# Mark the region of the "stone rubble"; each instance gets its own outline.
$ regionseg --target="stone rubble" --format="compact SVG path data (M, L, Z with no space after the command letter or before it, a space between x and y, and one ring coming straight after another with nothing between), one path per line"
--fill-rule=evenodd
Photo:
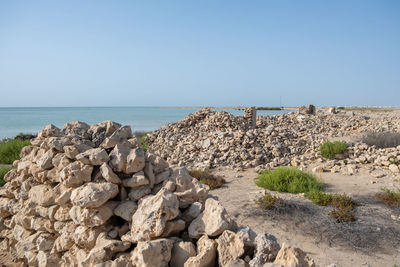
M0 247L7 251L13 260L23 265L46 267L55 266L139 266L182 266L186 267L205 266L261 266L266 263L288 266L314 266L314 262L299 249L295 248L280 247L275 237L266 233L257 234L249 228L238 228L224 208L218 201L208 196L208 186L200 184L184 167L170 167L165 160L153 152L144 152L130 128L110 121L92 125L75 121L65 125L63 130L51 125L45 127L32 142L32 146L25 147L21 153L21 159L13 163L15 168L4 176L6 183L0 190ZM233 118L224 113L228 121Z
M218 112L207 108L194 112L180 121L166 125L148 135L149 149L172 165L185 165L191 168L207 169L223 166L228 166L239 170L244 168L253 167L260 169L270 169L279 166L287 166L306 167L317 164L316 172L326 171L337 172L347 175L352 175L358 172L360 167L367 166L372 173L376 168L397 176L400 172L398 166L390 164L391 160L400 161L400 146L392 148L379 149L374 146L369 146L359 141L348 142L349 147L347 155L332 160L322 159L319 148L324 141L339 139L348 136L360 136L373 132L400 132L400 119L396 114L386 113L377 116L373 114L369 117L348 112L340 111L332 108L325 112L319 110L315 111L315 107L311 106L306 111L294 112L270 116L257 116L256 128L248 127L251 120L252 108L247 108L244 116L234 116L226 111Z

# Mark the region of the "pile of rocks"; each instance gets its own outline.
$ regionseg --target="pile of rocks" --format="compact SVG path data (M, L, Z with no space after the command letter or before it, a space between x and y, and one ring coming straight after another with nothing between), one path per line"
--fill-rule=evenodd
M219 202L208 196L208 187L199 183L182 167L170 168L165 160L151 152L145 153L130 128L110 121L90 126L76 121L65 125L62 130L52 125L46 126L32 142L32 146L25 147L21 153L21 160L13 162L15 169L6 174L4 178L7 183L0 189L0 248L8 252L13 261L32 266L184 266L262 266L268 262L274 262L279 266L314 266L314 261L299 249L279 245L275 237L268 234L256 234L249 228L238 228ZM231 117L226 114L225 124L230 122Z
M352 135L359 135L369 132L400 131L400 121L398 117L382 116L376 118L344 113L340 114L330 114L323 112L318 112L314 115L306 115L295 112L271 116L258 116L256 128L247 127L251 109L246 112L246 116L234 116L227 112L217 112L206 108L193 113L178 122L166 125L160 129L149 134L147 139L151 149L157 154L172 164L184 164L191 167L208 168L219 166L228 166L242 168L260 166L264 168L270 168L282 165L289 165L293 162L308 164L321 157L318 151L321 143L331 138Z

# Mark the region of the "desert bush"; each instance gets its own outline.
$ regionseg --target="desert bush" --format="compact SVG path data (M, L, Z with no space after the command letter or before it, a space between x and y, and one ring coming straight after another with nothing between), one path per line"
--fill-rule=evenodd
M30 145L30 141L28 140L24 140L24 141L16 139L11 139L13 140L8 140L3 143L0 143L0 164L12 164L14 160L15 160L19 159L19 155L23 147Z
M217 176L212 174L208 171L200 170L189 170L189 174L193 177L197 179L200 183L205 184L209 186L211 190L222 187L225 181L224 180L221 176Z
M283 202L283 201L281 198L274 196L269 193L267 193L263 196L256 200L256 204L257 204L264 209L269 209Z
M382 202L390 207L395 208L400 207L400 189L394 190L392 190L385 188L380 189L384 192L375 194L375 199L382 201Z
M320 146L320 150L321 154L324 158L333 159L336 155L345 153L347 150L347 144L344 142L340 141L336 141L334 142L325 142Z
M7 173L13 168L9 167L3 166L1 167L0 168L0 186L2 186L6 183L5 182L3 179L6 173Z
M363 136L362 141L364 143L370 146L375 146L378 148L386 148L395 147L399 145L400 145L400 133L384 132L380 133L369 133Z
M315 204L322 206L326 206L331 204L332 203L333 195L331 194L319 191L313 191L306 193L306 197L310 200Z
M295 168L283 167L278 167L277 169L271 170L262 171L256 180L256 184L261 187L274 191L294 193L306 193L312 191L320 191L323 185L314 175L300 170Z
M146 151L148 150L149 145L147 141L147 134L151 133L152 132L137 131L136 133L135 131L135 136L137 137L139 141L142 146L143 150Z

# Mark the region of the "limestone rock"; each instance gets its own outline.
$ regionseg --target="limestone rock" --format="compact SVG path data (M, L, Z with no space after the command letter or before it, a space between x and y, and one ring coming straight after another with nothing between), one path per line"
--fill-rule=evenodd
M184 267L184 263L191 257L197 256L196 255L196 250L194 244L191 242L180 241L174 243L171 254L170 266L183 267Z
M280 246L274 236L266 233L262 234L259 234L255 239L255 243L256 247L255 250L254 257L249 263L251 267L259 266L264 264L268 262L272 262L276 257L280 249Z
M137 210L132 217L131 235L133 241L141 241L153 239L159 236L161 236L165 228L167 222L177 217L179 213L179 202L177 196L166 190L161 190L156 195L145 198L140 202Z
M398 166L394 164L390 164L389 166L389 170L393 173L399 173L400 171Z
M223 231L228 230L232 227L232 223L231 219L223 206L217 201L211 198L208 198L205 203L205 207L204 212L200 214L197 218L193 220L189 226L188 230L190 238L199 238L201 235L206 234L212 237L220 235Z
M284 266L293 267L314 267L316 266L313 259L308 256L305 252L298 248L288 247L283 244L274 262L276 264L280 264Z
M129 221L129 223L132 219L133 214L135 213L137 209L137 205L135 201L122 201L114 210L114 214L122 218L126 221Z
M73 204L85 208L96 208L101 206L105 203L110 199L115 197L118 194L119 190L117 185L110 183L93 183L91 182L81 186L73 190L71 196L71 200Z
M171 252L173 245L173 241L169 239L160 239L148 241L142 241L138 243L131 256L131 260L134 266L141 267L145 267L149 266L156 267L167 267L169 262L171 258Z
M37 164L41 169L46 170L53 168L53 165L52 160L56 153L54 150L48 150L47 152L43 154L37 162Z
M134 188L149 184L149 180L147 179L142 171L135 173L131 178L123 179L122 182L123 186L128 187Z
M101 165L106 162L108 161L108 155L105 149L99 148L94 148L87 150L77 155L76 154L76 159L87 165Z
M214 240L210 239L209 239L207 235L203 235L197 242L197 255L193 257L191 257L185 262L184 267L209 267L216 266L216 265L217 244Z
M106 138L100 146L101 147L106 149L115 147L117 145L123 143L123 141L124 141L132 137L133 136L131 130L130 126L122 126L116 130L111 136Z
M67 187L77 187L81 185L86 182L90 182L91 180L91 176L93 169L93 167L88 165L84 165L83 163L79 162L73 162L67 166L62 170L60 174L63 184Z
M71 217L75 224L79 224L84 226L93 227L102 225L106 223L109 218L113 215L113 211L118 204L117 202L110 201L100 207L96 208L82 208L78 206L74 206L70 209L69 213Z
M127 161L126 172L128 174L135 173L144 169L145 165L145 158L144 153L142 149L139 149L135 148L137 149L132 149L127 157Z
M119 184L121 183L121 179L114 173L107 163L103 163L100 168L101 174L104 179L108 182L112 183Z
M138 187L134 188L131 188L128 195L129 197L129 199L137 201L138 200L147 195L151 193L151 190L149 186L147 185Z
M55 197L53 189L50 185L46 185L42 184L41 185L37 185L32 187L29 192L29 198L32 202L45 207L50 206L55 204Z
M225 266L231 262L240 258L244 253L244 243L242 238L238 235L231 231L227 230L225 230L217 240L217 244L218 244L217 248L218 252L218 261L220 266Z

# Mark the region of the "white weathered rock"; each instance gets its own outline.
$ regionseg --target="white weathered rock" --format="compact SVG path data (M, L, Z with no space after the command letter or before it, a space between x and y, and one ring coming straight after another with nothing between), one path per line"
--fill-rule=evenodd
M69 213L74 223L86 226L91 227L99 226L105 224L109 218L113 215L113 211L118 204L118 202L110 201L100 207L96 208L82 208L78 206L74 206L70 209Z
M199 216L202 210L203 204L199 202L193 202L195 203L191 204L189 208L188 207L182 215L182 218L184 221L189 223Z
M186 168L174 168L172 175L167 179L176 184L175 195L177 195L179 200L180 208L185 208L195 202L204 202L208 194L208 188L200 183L194 178L190 176Z
M32 202L45 207L50 206L55 204L55 197L53 189L50 185L45 185L41 184L43 185L37 185L32 187L29 192L29 198Z
M159 239L148 241L142 241L138 243L131 256L131 260L134 266L141 267L145 267L149 266L156 267L167 267L169 262L171 258L171 252L173 245L173 241L169 239Z
M134 188L149 184L149 180L147 179L142 171L135 173L131 178L127 178L122 180L122 185L126 187L129 187Z
M90 182L92 183L87 183L73 190L71 196L71 200L73 204L85 208L96 208L101 206L109 200L113 198L118 194L119 190L117 184L107 183L94 183Z
M151 190L149 186L147 185L138 187L135 188L131 188L128 195L129 199L136 201L139 200L145 196L151 193Z
M389 170L393 173L399 173L400 171L398 166L394 164L390 164L389 166Z
M145 166L145 156L143 150L141 149L135 148L137 149L132 149L127 157L127 162L126 171L124 171L128 174L135 173L143 170Z
M135 201L122 201L114 210L114 214L122 218L126 221L129 221L129 223L132 219L133 214L136 212L138 206L137 205Z
M179 241L174 243L171 254L170 266L183 267L184 267L184 263L191 257L192 257L196 256L196 250L194 244L190 242Z
M220 266L225 266L231 262L240 258L244 253L245 252L243 239L238 235L231 231L227 230L225 230L217 240L218 261Z
M112 183L119 184L121 183L121 179L119 178L117 174L115 174L107 163L103 163L100 168L101 174L104 179L108 182Z
M145 198L140 202L137 210L134 214L132 218L131 235L133 240L137 242L139 241L150 240L162 235L167 222L177 217L179 213L179 202L177 196L166 190L161 190L156 195Z
M91 227L83 226L79 225L75 230L73 236L75 244L76 244L87 249L91 249L95 246L96 240L99 235L104 229L101 227Z
M60 176L63 183L66 187L77 187L81 185L86 182L90 182L91 180L91 175L93 170L93 166L85 165L80 162L73 162L67 166L61 171Z
M226 230L231 229L232 225L231 219L223 206L217 201L211 198L208 198L205 203L205 207L204 212L200 214L197 218L192 221L188 228L189 236L193 238L198 238L204 234L213 237L219 235Z
M293 267L314 267L316 266L313 259L308 256L305 252L298 248L288 247L283 244L274 262L276 264L280 264L284 266Z
M127 140L133 136L131 130L130 126L122 126L114 132L111 136L106 138L100 146L101 147L106 149L115 147L117 145L122 143Z
M77 155L76 154L76 159L87 165L101 165L106 162L108 161L108 155L105 149L99 148L94 148L87 150Z
M191 257L185 262L184 267L208 267L215 266L216 264L217 244L214 240L210 239L209 239L207 235L203 235L197 242L197 255L193 257Z
M255 249L254 258L249 262L250 266L251 267L261 266L265 264L266 263L274 261L280 249L280 246L274 236L266 233L262 234L258 234L254 241L255 245Z

